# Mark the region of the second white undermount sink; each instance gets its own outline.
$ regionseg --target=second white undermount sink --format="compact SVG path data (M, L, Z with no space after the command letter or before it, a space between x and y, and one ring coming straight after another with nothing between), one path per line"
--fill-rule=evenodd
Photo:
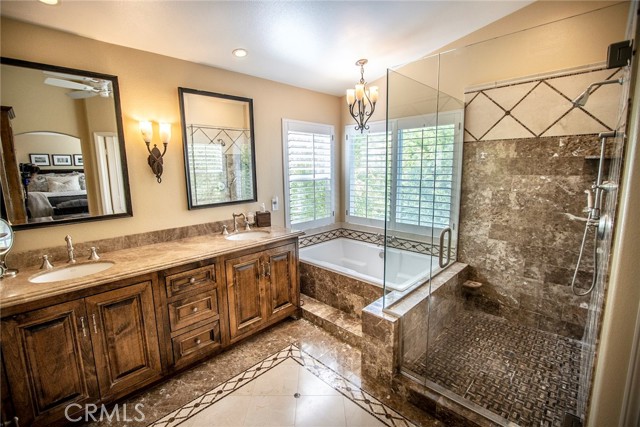
M251 240L256 240L265 237L269 235L269 231L257 230L253 230L249 231L245 231L227 235L224 237L228 240L240 241Z
M101 272L111 268L114 264L114 262L108 261L100 261L81 264L75 264L38 274L28 279L31 283L48 283L78 278Z

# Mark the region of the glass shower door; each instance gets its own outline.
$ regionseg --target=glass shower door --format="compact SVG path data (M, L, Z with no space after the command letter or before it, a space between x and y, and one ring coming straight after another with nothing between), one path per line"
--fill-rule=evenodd
M457 237L461 171L463 102L437 90L438 80L421 82L389 69L388 74L387 128L389 137L387 160L387 214L385 224L385 306L391 309L409 293L415 290L424 298L411 311L411 320L402 321L402 365L405 372L424 381L427 369L431 343L437 336L441 322L432 322L432 313L438 313L448 306L447 297L431 298L432 294L440 284L435 277L455 262L457 254ZM432 57L422 60L437 72L439 58Z

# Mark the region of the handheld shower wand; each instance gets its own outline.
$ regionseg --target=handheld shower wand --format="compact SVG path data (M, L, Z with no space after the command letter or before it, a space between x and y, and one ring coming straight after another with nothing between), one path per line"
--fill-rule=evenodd
M598 259L597 244L599 238L603 238L606 230L612 225L609 216L605 214L601 216L602 195L603 191L610 191L618 187L615 184L603 182L603 177L604 163L606 155L606 142L608 138L615 138L617 134L616 130L611 132L603 132L598 135L601 143L600 148L600 155L597 179L591 189L585 190L587 197L587 204L588 214L579 254L576 266L571 283L571 288L574 294L578 296L585 296L592 292L596 284L598 275L597 273ZM576 290L575 284L579 269L582 259L588 231L590 227L596 228L596 232L594 236L594 268L591 285L585 292L581 293Z
M583 107L585 106L592 91L591 90L592 88L610 84L615 84L617 83L621 85L624 83L624 78L613 80L607 80L593 83L583 92L576 98L572 102L575 107Z

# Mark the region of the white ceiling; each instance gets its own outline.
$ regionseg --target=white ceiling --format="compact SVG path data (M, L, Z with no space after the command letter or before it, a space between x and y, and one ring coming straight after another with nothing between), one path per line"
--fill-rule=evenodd
M1 0L0 13L5 16L65 31L89 38L234 71L334 95L342 95L347 87L352 87L360 77L355 61L367 57L370 63L365 67L365 80L372 81L384 75L386 70L418 59L470 33L531 3L525 0L507 1L444 1L204 1L82 1L62 0L58 6L48 6L34 0L9 1ZM237 58L231 55L232 50L239 47L246 48L250 54L244 58Z

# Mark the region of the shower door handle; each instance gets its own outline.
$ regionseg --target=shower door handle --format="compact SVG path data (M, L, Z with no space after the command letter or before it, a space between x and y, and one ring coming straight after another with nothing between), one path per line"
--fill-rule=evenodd
M441 232L439 238L439 264L440 268L443 268L449 264L451 256L451 241L452 231L450 227L445 227ZM443 262L444 242L444 236L448 233L449 235L448 240L447 251L447 255L446 262Z

